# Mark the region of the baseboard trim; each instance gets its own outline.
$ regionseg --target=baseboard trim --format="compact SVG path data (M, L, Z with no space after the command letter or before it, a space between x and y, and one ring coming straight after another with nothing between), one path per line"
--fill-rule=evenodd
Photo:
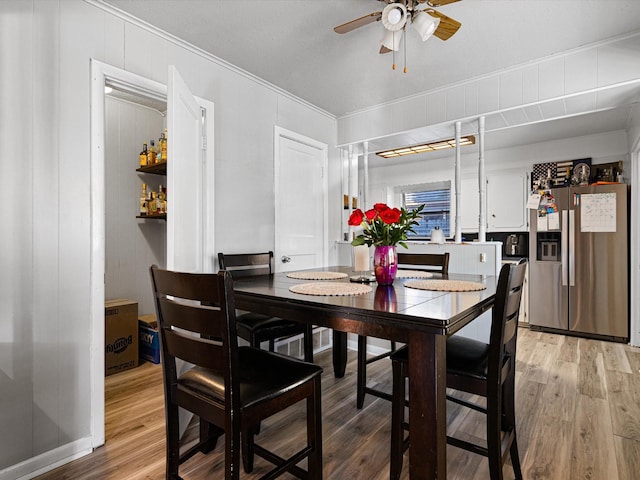
M90 435L73 442L63 445L0 471L0 480L28 480L88 454L92 452L92 440Z

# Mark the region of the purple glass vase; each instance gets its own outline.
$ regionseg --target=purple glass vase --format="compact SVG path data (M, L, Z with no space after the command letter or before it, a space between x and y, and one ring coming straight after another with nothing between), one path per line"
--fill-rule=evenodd
M396 276L398 264L396 246L376 246L374 254L374 274L378 285L392 285Z

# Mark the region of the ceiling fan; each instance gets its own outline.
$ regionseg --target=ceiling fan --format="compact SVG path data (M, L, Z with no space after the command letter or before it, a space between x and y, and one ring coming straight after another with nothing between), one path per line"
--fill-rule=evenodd
M458 21L439 12L434 9L461 0L378 0L387 4L382 11L374 12L335 27L334 32L341 34L347 33L374 22L382 21L385 31L380 50L381 54L399 50L402 37L407 25L411 24L424 42L433 35L442 40L446 41L457 32L461 25ZM395 61L393 66L395 70Z

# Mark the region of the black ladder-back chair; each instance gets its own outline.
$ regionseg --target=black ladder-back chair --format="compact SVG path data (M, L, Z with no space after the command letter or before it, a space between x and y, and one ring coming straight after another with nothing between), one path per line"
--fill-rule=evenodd
M312 325L297 322L252 312L248 312L237 315L237 331L239 336L250 343L250 345L259 348L262 342L268 341L270 351L274 351L275 340L295 335L303 334L304 358L306 362L313 362L313 348ZM228 270L234 278L258 275L271 275L273 271L273 251L262 253L236 254L218 253L219 266L220 270Z
M150 269L160 336L166 416L166 480L178 480L178 465L199 452L207 453L213 449L220 435L225 435L225 480L239 479L241 455L245 471L252 472L254 454L264 458L277 466L261 479L276 477L287 471L299 478L322 479L321 368L300 360L247 346L239 348L235 325L235 308L231 275L225 271L214 274L174 272L160 269L154 265ZM307 442L304 447L286 460L254 443L255 428L264 419L302 400L306 401ZM178 406L190 411L200 418L200 443L180 454ZM177 372L176 362L178 358L195 365L184 373ZM308 458L308 474L296 464Z
M367 336L358 335L358 342L357 371L357 408L360 409L364 406L365 395L368 394L391 401L393 396L386 392L366 386L366 381L367 375L366 371L367 365L390 356L396 351L396 342L390 341L390 350L381 354L367 358ZM399 268L433 272L448 275L449 253L439 254L422 254L398 253L398 262Z
M489 344L453 335L447 339L446 352L447 375L446 388L481 396L486 398L486 408L453 395L447 395L448 400L486 414L487 446L474 444L448 435L446 443L488 457L491 480L501 480L503 466L509 452L516 479L522 479L516 436L514 393L515 389L515 368L518 319L522 290L526 268L526 260L522 260L516 265L504 265L500 272L493 309ZM406 402L405 380L407 376L407 350L405 346L391 356L393 372L393 388L390 478L395 480L399 478L402 469L403 453L409 446L409 438L404 439L404 432L408 427L404 414Z

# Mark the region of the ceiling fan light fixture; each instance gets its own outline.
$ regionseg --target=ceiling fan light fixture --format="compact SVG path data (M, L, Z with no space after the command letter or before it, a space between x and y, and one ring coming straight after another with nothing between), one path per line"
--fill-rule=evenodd
M430 38L436 30L440 22L440 18L435 18L422 11L414 13L412 20L412 25L419 35L423 42Z
M386 31L381 42L382 47L384 47L388 51L399 51L402 37L403 35L403 30L398 31Z
M382 13L381 20L386 30L394 32L401 30L405 26L407 19L407 10L405 5L401 3L391 3L384 8Z

